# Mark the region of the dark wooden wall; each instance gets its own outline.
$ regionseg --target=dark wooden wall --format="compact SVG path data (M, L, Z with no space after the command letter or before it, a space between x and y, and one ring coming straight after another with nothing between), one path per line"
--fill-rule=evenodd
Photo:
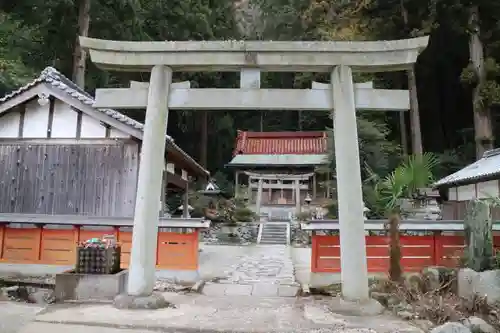
M131 141L109 141L105 143L37 143L20 141L16 143L0 142L0 213L7 213L78 214L98 216L132 216L134 211L139 157L138 143Z

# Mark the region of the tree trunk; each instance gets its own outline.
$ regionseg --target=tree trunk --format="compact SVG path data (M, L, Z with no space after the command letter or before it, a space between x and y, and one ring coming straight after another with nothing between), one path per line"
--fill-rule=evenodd
M408 76L408 84L410 95L410 121L412 144L412 154L418 156L422 156L423 154L422 136L421 129L419 110L417 91L416 76L413 68L407 72Z
M72 79L80 88L85 89L85 81L86 59L86 52L80 45L79 40L79 36L88 36L89 29L90 23L90 10L91 0L80 0L78 14L78 34L76 38L74 53L73 58L73 64Z
M406 122L405 111L400 111L399 114L400 131L401 137L401 144L403 152L403 156L406 158L408 155L408 140L406 126Z
M208 112L206 111L202 111L201 114L201 135L200 158L200 164L205 168L207 168L207 160L208 138Z
M410 93L410 124L411 132L412 154L418 156L422 156L423 152L422 141L422 137L420 121L419 108L417 90L416 77L415 73L414 68L407 71L408 84L408 88ZM409 27L408 12L404 4L404 0L400 0L401 13L405 29L409 35ZM405 136L406 134L406 126L405 128Z
M389 252L390 261L389 274L391 281L398 282L402 281L403 270L401 264L402 255L401 251L400 238L399 226L400 222L400 218L398 214L394 213L389 217L388 225L390 241Z
M493 139L491 115L489 107L481 102L481 88L484 84L486 80L484 53L484 49L483 44L480 38L479 13L479 9L478 6L472 6L469 13L469 22L471 29L469 44L470 60L476 75L477 80L473 92L472 100L473 102L473 114L475 135L476 147L476 158L479 159L483 156L484 152L493 148Z
M302 112L300 109L297 114L298 114L298 130L301 131L303 130L302 123Z

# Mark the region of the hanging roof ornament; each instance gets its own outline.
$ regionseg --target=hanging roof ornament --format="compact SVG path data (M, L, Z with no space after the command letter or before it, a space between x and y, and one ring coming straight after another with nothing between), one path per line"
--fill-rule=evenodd
M213 180L210 180L207 185L205 189L205 192L210 192L220 191L219 187L217 186Z
M228 198L229 196L221 190L220 189L217 185L215 181L216 180L211 179L207 184L204 190L201 190L197 192L199 193L208 196L220 196Z

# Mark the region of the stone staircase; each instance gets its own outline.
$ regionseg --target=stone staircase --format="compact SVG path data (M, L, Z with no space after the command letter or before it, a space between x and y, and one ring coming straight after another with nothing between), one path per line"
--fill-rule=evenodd
M290 224L287 222L268 222L266 223L260 223L259 230L258 243L261 244L289 245L290 241Z

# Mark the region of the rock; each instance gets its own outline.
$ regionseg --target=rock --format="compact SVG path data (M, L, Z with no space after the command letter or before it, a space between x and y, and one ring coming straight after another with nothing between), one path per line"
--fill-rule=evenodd
M412 312L413 310L413 306L404 301L401 301L400 303L393 305L391 309L395 312L404 311L408 311Z
M470 329L464 325L460 323L454 322L449 322L435 328L430 332L433 333L472 333Z
M393 295L392 295L388 298L387 303L389 308L392 308L400 304L401 304L401 301L397 296Z
M403 310L403 311L396 312L398 316L405 320L410 320L414 318L415 316L414 314L409 311Z
M154 293L148 296L135 296L124 294L119 295L115 297L113 305L118 309L146 309L151 310L163 308L174 307L174 305L166 300L162 295L157 293Z
M474 333L494 333L497 331L496 330L493 326L489 324L484 320L478 317L474 316L473 316L463 320L463 324L467 327Z
M405 286L410 290L417 292L419 292L423 291L424 285L424 278L419 274L410 274L405 278L404 282Z
M458 296L459 296L469 301L474 300L475 297L487 297L487 302L490 306L500 301L500 270L493 270L481 272L476 272L470 269L461 269L458 273Z
M455 323L449 322L447 323L442 325L435 328L430 332L433 333L472 333L470 329L466 326L462 324L458 323Z
M26 287L22 286L9 286L11 287L7 287L3 288L2 292L8 299L13 300L27 302L29 302L29 293Z
M500 314L495 310L490 310L490 313L488 314L488 318L490 322L500 322Z
M422 271L422 275L424 279L424 284L426 291L436 290L447 284L451 283L455 275L454 270L446 267L436 266L431 266L423 269Z
M415 319L414 321L413 319L413 324L418 327L422 329L427 332L431 330L435 325L429 320L421 319Z
M156 280L155 282L154 291L167 292L174 292L176 293L189 292L192 286L188 286L180 285L168 280Z
M28 297L30 303L43 304L51 304L55 302L55 296L53 291L48 289L32 289Z
M387 307L389 306L389 302L388 302L391 297L391 294L387 293L379 292L372 291L374 292L371 292L371 297L376 300L385 307Z

